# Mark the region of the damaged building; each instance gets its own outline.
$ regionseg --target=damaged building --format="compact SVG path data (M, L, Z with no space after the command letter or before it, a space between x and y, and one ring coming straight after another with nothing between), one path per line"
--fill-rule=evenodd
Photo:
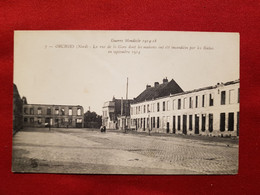
M26 100L27 99L24 99L23 108L23 126L26 127L45 127L49 125L52 127L78 128L80 128L84 127L84 111L82 106L76 105L59 105L37 104L28 104Z
M23 117L22 113L23 107L23 103L22 99L19 94L17 86L14 83L13 86L13 134L18 131L22 129L23 125Z
M226 136L239 136L239 95L240 91L239 84L239 80L223 83L219 83L216 85L184 92L174 80L168 82L167 78L164 79L162 84L155 82L153 87L148 85L144 91L137 97L131 105L131 129L134 129L138 131L147 131L163 133L167 133L191 135Z

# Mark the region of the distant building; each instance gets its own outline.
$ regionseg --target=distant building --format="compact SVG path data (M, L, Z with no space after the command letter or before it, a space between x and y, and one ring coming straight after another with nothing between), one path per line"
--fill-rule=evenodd
M14 83L13 86L13 133L15 133L15 132L20 130L21 128L22 130L23 124L23 117L22 113L23 107L23 102L20 96L16 85Z
M130 105L133 101L134 100L116 99L113 97L112 101L108 101L104 103L102 110L102 125L106 126L107 129L117 129L126 127L128 123L129 123L130 126L130 119L126 120L128 121L126 123L124 119L131 117L130 116Z
M50 127L61 127L80 128L84 127L84 111L82 106L76 105L78 106L68 105L56 105L34 104L28 104L24 103L23 106L23 126L26 127L44 127L50 125L52 126Z
M214 86L207 87L190 91L183 92L182 90L176 82L172 80L168 83L168 80L164 80L162 84L155 83L154 87L147 86L145 91L140 94L131 105L131 128L140 131L147 131L180 134L191 134L214 136L239 136L239 80L218 84Z

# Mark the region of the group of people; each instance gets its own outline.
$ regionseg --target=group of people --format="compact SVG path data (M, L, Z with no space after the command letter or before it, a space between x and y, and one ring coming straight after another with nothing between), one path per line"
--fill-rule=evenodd
M106 132L106 126L103 126L103 124L100 128L101 133L102 132Z

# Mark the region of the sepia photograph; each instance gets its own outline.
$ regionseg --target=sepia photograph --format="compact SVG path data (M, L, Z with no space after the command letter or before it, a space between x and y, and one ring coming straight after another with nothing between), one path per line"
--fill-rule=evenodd
M13 118L12 157L12 171L16 173L42 173L152 175L236 175L239 170L239 149L240 65L239 33L213 32L153 31L14 31Z

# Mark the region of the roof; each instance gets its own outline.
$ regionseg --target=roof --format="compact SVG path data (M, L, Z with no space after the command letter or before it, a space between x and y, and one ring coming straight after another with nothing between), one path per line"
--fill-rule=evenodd
M240 79L236 79L238 80L231 81L224 83L218 83L217 85L205 87L192 90L183 92L178 94L173 94L175 95L179 95L191 93L196 92L207 90L212 89L214 89L221 86L225 86L235 84L240 83Z
M240 79L236 79L238 80L231 81L224 83L219 83L213 86L209 86L205 87L192 90L186 91L181 91L183 92L172 94L174 93L170 94L171 98L173 96L177 96L185 94L189 94L190 93L202 91L206 90L215 89L221 86L233 85L234 84L240 83ZM168 96L170 95L167 95L163 96L159 97L159 98L163 98ZM134 102L137 103L139 102ZM155 97L154 99L156 99Z
M146 101L169 95L183 92L182 88L172 79L170 82L165 82L161 84L156 85L158 86L150 87L146 88L140 95L135 98L134 103L145 101Z

